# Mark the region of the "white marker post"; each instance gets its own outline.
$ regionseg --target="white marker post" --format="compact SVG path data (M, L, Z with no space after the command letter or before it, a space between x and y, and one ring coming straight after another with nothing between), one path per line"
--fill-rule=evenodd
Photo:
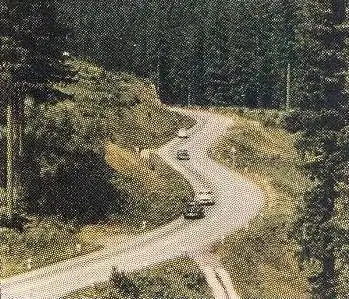
M79 243L77 243L76 246L76 252L80 254L82 249L82 245Z
M31 270L32 268L32 261L33 263L32 258L28 258L26 262L27 270Z
M224 245L225 241L225 237L223 234L221 237L221 244Z
M233 167L236 168L236 155L237 151L235 147L233 146L230 151L232 157L233 163Z
M72 55L67 51L64 51L62 54L64 57L68 58Z
M144 230L146 228L147 222L148 221L143 221L142 224L142 230Z

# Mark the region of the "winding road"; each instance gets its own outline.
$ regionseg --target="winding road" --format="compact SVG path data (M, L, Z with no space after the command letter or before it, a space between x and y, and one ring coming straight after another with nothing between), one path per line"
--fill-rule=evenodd
M234 174L228 169L209 158L207 151L220 136L224 135L229 127L233 126L231 119L208 112L175 109L196 119L198 123L189 130L189 138L184 140L176 138L157 150L162 159L172 167L184 175L196 191L207 185L212 189L217 204L206 209L206 217L200 220L190 221L181 218L165 226L148 233L126 238L121 242L97 252L26 273L2 281L1 299L56 299L74 290L105 281L109 278L111 267L116 265L120 270L130 271L154 264L161 261L185 255L194 257L203 256L208 252L212 244L223 239L228 234L234 230L246 226L249 220L260 211L263 200L263 192L253 184L245 180L238 174ZM220 269L213 271L212 267L205 266L205 258L199 263L208 278L212 276L213 280L218 277L222 280L228 280L224 273L219 276ZM190 161L176 161L176 151L181 148L189 150L191 157ZM236 298L229 294L223 295L218 294L215 298L230 299Z

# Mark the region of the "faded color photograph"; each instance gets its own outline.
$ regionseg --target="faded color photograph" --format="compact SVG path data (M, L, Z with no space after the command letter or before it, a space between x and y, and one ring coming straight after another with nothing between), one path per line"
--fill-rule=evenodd
M0 0L0 299L349 299L349 4L347 0Z

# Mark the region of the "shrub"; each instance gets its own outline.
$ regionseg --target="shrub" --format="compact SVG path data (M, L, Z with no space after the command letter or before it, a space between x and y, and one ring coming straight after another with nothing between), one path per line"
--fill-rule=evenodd
M294 110L283 116L281 124L283 128L292 133L295 133L304 129L304 125L302 121L301 120L301 111L297 110Z
M195 272L191 272L184 275L185 280L188 288L197 292L200 292L205 286L207 284L206 279L203 273L199 271Z
M8 218L5 214L1 213L0 214L0 227L7 228L15 229L21 232L24 230L24 227L27 222L28 224L28 220L24 217L18 214L14 214L12 218L13 219L8 219Z
M116 267L113 267L110 279L111 286L117 291L126 296L129 298L133 298L135 299L139 298L140 292L139 288L138 287L134 282L133 280L128 277L125 273L117 270Z

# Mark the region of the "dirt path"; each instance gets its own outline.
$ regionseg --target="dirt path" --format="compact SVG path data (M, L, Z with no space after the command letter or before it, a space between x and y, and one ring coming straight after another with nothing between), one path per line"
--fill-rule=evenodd
M229 273L225 270L223 266L220 262L217 256L209 252L203 252L191 257L197 262L197 263L204 274L209 285L215 298L216 299L241 299L234 290L230 277Z

